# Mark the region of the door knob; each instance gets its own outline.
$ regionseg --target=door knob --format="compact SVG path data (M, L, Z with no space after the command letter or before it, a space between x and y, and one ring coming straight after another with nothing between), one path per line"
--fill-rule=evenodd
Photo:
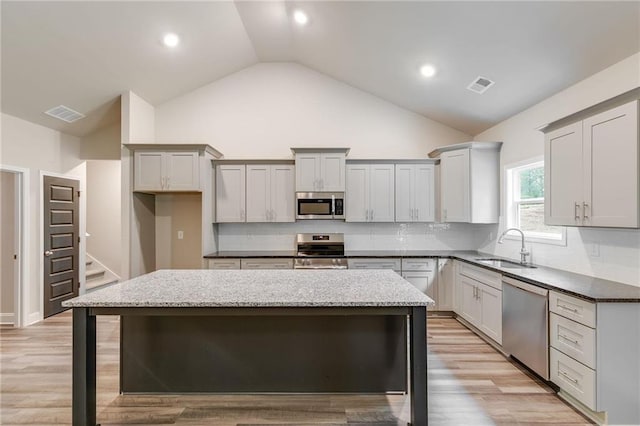
M44 252L44 255L47 257L51 256L52 254L53 256L53 252L52 250L48 250Z

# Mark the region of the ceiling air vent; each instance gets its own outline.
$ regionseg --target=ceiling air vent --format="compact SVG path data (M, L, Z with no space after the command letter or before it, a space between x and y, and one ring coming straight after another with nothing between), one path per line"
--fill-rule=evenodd
M66 122L71 123L85 117L86 116L65 106L61 105L50 109L44 112L48 115Z
M480 94L484 93L490 87L496 83L487 78L479 76L467 86L467 89Z

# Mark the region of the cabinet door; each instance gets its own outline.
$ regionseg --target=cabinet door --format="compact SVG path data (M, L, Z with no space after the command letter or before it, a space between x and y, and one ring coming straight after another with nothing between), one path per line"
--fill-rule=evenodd
M320 153L313 153L311 154L296 154L295 159L295 163L296 183L295 187L297 192L311 192L320 190L319 184L320 168Z
M216 221L220 223L227 222L244 222L245 220L245 171L246 169L244 165L218 165L216 168Z
M270 198L271 221L276 222L295 222L295 207L294 166L290 165L271 165L271 200Z
M271 165L246 165L246 222L266 222L270 221L270 214L271 184L270 180L271 176Z
M435 203L434 188L435 167L431 164L419 164L414 166L415 168L415 181L413 194L414 198L414 202L413 204L416 212L415 221L422 222L433 222L435 219Z
M160 191L164 189L164 160L162 152L156 152L134 151L134 191L147 190Z
M345 192L345 153L323 153L320 158L321 162L320 167L320 190L323 191Z
M460 297L460 310L459 314L470 323L475 326L479 326L480 320L480 303L478 297L477 286L483 284L476 282L476 281L464 276L459 276L459 288L461 292Z
M581 225L581 212L583 197L583 156L582 123L579 122L548 133L545 137L545 224L550 225Z
M199 156L197 152L165 152L166 170L166 178L165 189L173 191L200 191L199 172Z
M453 299L454 295L454 261L450 259L440 258L438 262L437 295L438 295L437 306L439 311L451 311L454 307Z
M346 182L347 186L345 194L345 221L350 222L367 222L369 219L369 186L370 166L363 164L349 164L346 169L347 177Z
M498 343L502 345L502 292L492 287L482 284L478 284L478 290L481 309L479 328L484 333Z
M370 220L374 222L394 222L395 218L395 172L393 164L373 164L370 166L369 205L371 211Z
M411 283L415 287L426 295L432 299L437 302L437 290L435 281L435 277L433 272L403 272L402 277ZM437 306L430 306L427 310L435 310Z
M638 200L639 194L638 181L638 101L634 101L591 117L583 121L583 134L585 162L584 175L583 224L588 226L609 227L638 227Z
M414 184L414 174L415 170L414 165L406 164L397 164L395 167L395 214L396 222L410 222L414 221L415 213L413 202Z
M444 222L470 222L469 185L469 148L441 153L441 217Z

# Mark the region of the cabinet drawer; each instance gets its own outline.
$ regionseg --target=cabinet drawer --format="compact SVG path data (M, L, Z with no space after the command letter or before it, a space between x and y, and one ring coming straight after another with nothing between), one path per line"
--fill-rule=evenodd
M401 259L397 258L377 259L379 258L365 258L361 259L348 259L348 269L392 269L397 272L401 271Z
M589 368L555 349L556 348L550 348L550 369L551 381L557 385L564 391L572 396L584 404L592 410L596 410L596 376L595 371Z
M244 269L293 269L293 259L241 259L241 268Z
M436 271L436 259L424 258L403 258L401 262L401 266L403 271Z
M474 279L502 291L502 275L496 272L490 271L486 269L461 262L458 269L459 273L468 277Z
M209 269L241 269L241 264L240 259L209 259Z
M596 352L595 347L596 341L595 330L573 321L560 316L554 313L550 313L550 342L551 346L569 356L593 369L596 369Z
M571 319L594 329L596 325L596 304L570 296L552 291L550 294L550 311L567 318Z

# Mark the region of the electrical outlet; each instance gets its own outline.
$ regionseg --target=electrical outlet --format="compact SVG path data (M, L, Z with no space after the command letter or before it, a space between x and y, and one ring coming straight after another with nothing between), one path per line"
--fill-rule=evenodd
M180 241L181 240L184 238L184 232L181 230L180 229L177 233L177 237Z

